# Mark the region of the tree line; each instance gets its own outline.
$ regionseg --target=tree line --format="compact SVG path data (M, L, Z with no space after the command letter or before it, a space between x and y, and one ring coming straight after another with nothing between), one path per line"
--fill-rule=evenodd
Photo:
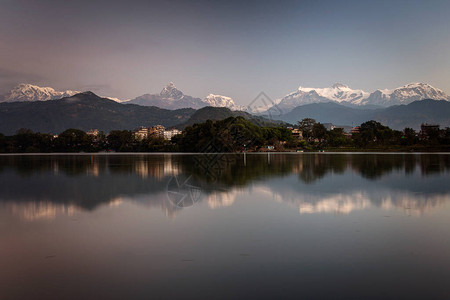
M312 149L321 149L345 147L359 149L393 149L397 148L410 149L437 148L450 150L447 146L450 146L450 128L441 129L434 127L424 127L424 132L418 132L411 128L406 128L402 131L392 129L376 121L372 120L361 124L355 131L350 134L344 132L343 128L335 128L331 130L327 130L324 125L310 118L306 118L298 122L297 126L303 133L302 147Z
M14 136L5 136L0 133L0 152L5 153L39 153L62 152L99 152L103 151L126 152L147 152L170 151L170 142L160 137L153 137L145 139L137 139L131 130L115 130L106 135L102 131L95 135L91 135L79 129L68 129L57 136L44 133L35 133L28 129L20 129Z
M108 151L121 152L221 152L264 151L320 150L324 149L347 150L369 149L400 150L421 150L432 149L450 151L450 128L440 129L431 127L420 133L411 128L406 128L402 131L394 130L373 120L361 124L358 131L348 134L341 128L336 128L329 130L321 123L309 118L299 121L294 127L302 131L302 138L293 137L291 129L281 126L272 127L256 125L242 117L230 117L224 120L214 121L209 120L205 122L186 127L180 135L174 136L170 141L153 135L143 139L136 138L132 131L126 130L114 130L107 134L100 132L96 135L91 135L81 130L75 129L68 129L57 136L44 133L36 133L28 129L20 129L15 135L7 136L0 134L0 153L94 152Z

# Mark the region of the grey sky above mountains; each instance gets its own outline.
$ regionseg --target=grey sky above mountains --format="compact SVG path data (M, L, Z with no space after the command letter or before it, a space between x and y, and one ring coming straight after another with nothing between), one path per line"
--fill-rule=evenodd
M300 85L311 87L326 87L338 82L371 92L379 88L394 88L410 82L426 82L450 94L450 0L416 1L179 1L104 1L2 0L0 12L0 94L22 82L54 87L59 90L90 90L98 94L130 99L146 93L158 93L170 80L187 95L203 97L212 92L232 97L240 105L247 104L262 91L274 98L280 98Z

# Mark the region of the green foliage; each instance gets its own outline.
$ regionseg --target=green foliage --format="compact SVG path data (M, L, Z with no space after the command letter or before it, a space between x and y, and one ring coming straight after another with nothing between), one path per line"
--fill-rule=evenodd
M317 122L313 119L311 118L305 118L298 122L298 127L302 132L303 136L307 141L312 139L313 129L313 128L316 123Z
M55 138L49 134L35 133L28 129L19 129L15 135L7 136L0 134L0 153L51 152L92 152L105 151L128 152L165 152L169 151L196 152L231 152L254 151L267 151L266 146L273 146L276 151L302 149L306 151L314 151L326 149L337 150L342 149L346 151L362 149L406 151L416 150L423 151L450 151L450 128L440 129L433 129L420 136L412 128L405 128L403 132L394 130L375 121L369 121L360 125L360 133L354 134L350 137L340 127L328 131L323 124L316 122L312 119L304 119L298 123L300 127L307 131L305 140L294 139L290 129L283 127L261 127L244 118L239 116L216 121L209 120L188 127L180 134L168 141L160 137L149 137L138 141L132 132L127 130L115 130L106 135L101 131L97 136L89 135L78 129L67 129Z
M139 142L138 147L137 147L139 152L163 152L168 150L170 142L169 142L163 138L159 137L148 137Z
M319 123L315 123L312 127L312 138L321 140L325 138L327 134L327 130L323 124Z
M93 151L93 136L87 135L84 131L77 129L68 129L63 132L56 138L55 145L56 151L67 152L89 152Z
M107 137L107 144L109 148L110 149L119 152L130 152L134 150L134 147L136 143L135 139L131 131L125 130L113 130L115 131L111 131Z
M181 151L190 152L227 152L254 151L264 145L271 145L292 140L292 135L289 129L278 127L260 127L242 117L230 117L224 120L214 121L209 120L203 123L187 127L180 136L175 137L172 141L176 143Z
M327 138L326 138L328 146L335 147L347 146L351 144L351 140L345 136L344 131L342 128L336 128L327 132Z
M355 135L354 139L356 144L361 147L363 146L384 145L390 145L395 139L400 137L400 133L393 130L386 126L385 126L378 122L372 120L361 124L360 129L360 133Z
M403 132L403 134L401 138L401 144L404 145L414 145L418 143L419 141L419 139L415 130L411 128L405 128Z
M14 136L6 137L3 136L3 143L0 138L0 152L23 153L36 153L40 152L44 153L53 151L53 136L49 135L50 134L34 133L28 129L20 129Z

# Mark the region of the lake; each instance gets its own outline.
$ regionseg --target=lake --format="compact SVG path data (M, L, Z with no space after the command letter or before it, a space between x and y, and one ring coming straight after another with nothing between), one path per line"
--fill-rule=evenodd
M0 155L0 299L390 299L450 299L450 154L388 154L360 153L352 154L302 153L272 154L150 154Z

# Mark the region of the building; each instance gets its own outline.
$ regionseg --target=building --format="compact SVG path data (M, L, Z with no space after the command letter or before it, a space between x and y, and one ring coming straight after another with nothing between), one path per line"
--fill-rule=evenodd
M360 132L360 126L355 126L357 127L352 128L350 132L352 134L359 134Z
M87 135L91 135L95 137L97 137L99 133L99 130L97 129L91 129L85 133L87 133Z
M171 140L172 137L176 135L181 134L181 131L177 129L172 129L168 130L165 130L163 134L164 138L164 139L169 140Z
M164 126L160 125L154 125L156 126L148 127L141 127L133 131L133 133L136 139L140 140L151 137L154 138L163 138L168 139L170 140L172 136L173 136L180 133L180 131L176 129L174 129L166 131Z
M299 140L303 139L302 131L299 129L289 128L291 131L293 138L297 139L301 139Z
M164 135L165 127L161 125L157 125L148 128L148 135L154 137L160 137L164 138Z
M420 138L422 139L426 139L431 137L432 135L433 137L433 133L436 133L436 135L439 135L440 125L434 124L421 123L421 129L419 135Z
M133 134L136 139L141 140L147 138L149 134L149 132L148 128L144 127L141 127L133 131Z

